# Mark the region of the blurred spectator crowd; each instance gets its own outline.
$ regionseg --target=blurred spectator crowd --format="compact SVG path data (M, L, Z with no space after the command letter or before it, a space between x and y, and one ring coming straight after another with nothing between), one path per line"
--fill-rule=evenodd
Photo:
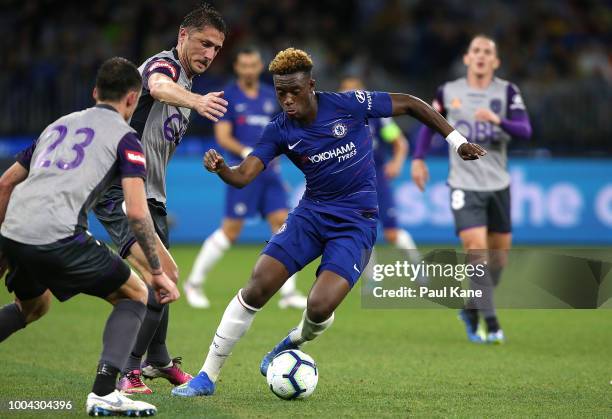
M311 53L315 62L315 74L320 88L334 89L341 74L363 75L371 89L407 91L429 100L439 83L463 75L462 55L472 34L485 33L497 38L502 65L498 75L517 83L522 89L534 123L535 140L526 150L546 149L563 154L586 153L611 155L612 53L611 49L612 2L604 0L548 0L526 1L476 0L309 0L212 0L226 18L230 33L222 52L197 88L202 90L222 87L231 77L232 50L244 44L260 46L265 60L270 60L277 51L288 46L300 47ZM193 1L108 0L72 1L38 0L4 0L0 17L0 38L4 44L4 56L0 78L0 136L34 134L59 115L90 105L95 70L101 61L115 54L126 57L138 64L151 55L175 45L178 26L184 15L198 3ZM197 134L208 134L210 126L199 120L194 129ZM415 127L408 123L404 127L408 132Z

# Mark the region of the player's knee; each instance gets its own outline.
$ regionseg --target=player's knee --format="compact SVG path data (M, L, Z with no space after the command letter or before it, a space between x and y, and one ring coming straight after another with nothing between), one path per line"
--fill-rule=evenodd
M312 294L308 297L307 306L307 316L309 320L315 323L321 323L330 318L333 313L335 309L335 305L333 301L326 296L312 296Z
M239 236L240 230L232 229L231 230L225 231L225 234L231 244L234 244L237 240Z
M26 324L29 324L39 319L45 315L49 311L51 303L51 293L47 291L42 295L34 300L26 303L21 303L21 309L26 321Z
M489 265L491 269L502 269L507 265L508 261L508 256L507 251L497 250L491 250L489 258Z
M140 302L146 305L148 300L148 291L147 287L143 281L139 280L138 281L134 281L134 285L131 287L130 292L128 296L131 300L135 301Z
M141 278L144 283L144 284L148 284L152 283L152 276L150 272L148 270L144 269L142 271L138 271L138 275L140 279Z
M258 308L262 308L277 290L271 286L277 281L271 277L270 273L265 272L260 269L255 269L248 284L242 289L242 297L245 303L253 307Z
M468 251L475 251L487 249L487 245L486 241L480 239L475 237L476 238L468 238L464 239L464 249Z
M395 229L386 229L388 230L384 230L384 236L386 241L393 244L397 243L398 237L397 230Z
M224 221L221 230L230 243L233 244L236 242L240 234L242 227L241 222L229 221Z

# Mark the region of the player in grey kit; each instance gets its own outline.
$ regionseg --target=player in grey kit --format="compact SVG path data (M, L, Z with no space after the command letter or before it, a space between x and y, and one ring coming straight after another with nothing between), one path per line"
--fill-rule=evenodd
M127 123L137 104L140 90L141 78L135 66L124 58L113 58L103 64L98 73L94 95L97 105L91 108L62 117L47 127L33 145L18 155L17 160L0 178L0 218L2 222L0 242L3 260L8 262L9 272L5 280L8 290L15 293L15 302L0 308L0 341L43 316L49 309L52 294L62 302L81 292L108 300L114 307L107 321L103 337L103 349L92 391L87 398L87 413L107 415L149 416L156 412L154 405L129 399L115 390L117 376L125 364L145 316L147 297L147 287L119 256L91 236L87 229L87 213L114 179L118 177L123 185L129 227L153 271L150 279L155 298L162 303L169 303L179 297L176 285L163 273L155 243L155 233L145 197L146 166L142 148L135 132Z
M466 164L450 151L450 167L448 181L451 191L451 207L455 220L456 231L462 241L464 249L475 256L475 261L488 257L489 267L487 277L477 285L474 281L473 286L482 287L486 298L479 302L471 301L461 313L461 318L466 324L467 335L470 341L481 343L482 339L477 333L479 313L484 317L487 329L486 341L490 343L503 343L504 335L498 321L494 307L492 290L499 282L511 243L510 178L507 168L507 144L511 138L529 138L531 134L531 125L520 93L516 85L493 76L500 64L494 39L484 35L478 35L473 38L463 58L467 69L467 76L444 84L438 90L433 106L448 119L453 126L471 141L481 144L489 152L485 158ZM431 141L433 132L424 126L419 133L412 168L412 178L422 191L428 179L427 167L423 159Z
M215 122L226 113L227 102L222 98L223 91L200 95L191 92L193 78L205 72L221 48L225 39L226 27L222 17L216 10L206 4L189 13L184 19L179 29L177 46L171 50L159 53L145 61L139 69L143 79L141 97L130 124L141 136L147 162L148 172L146 186L147 198L157 234L157 247L163 269L176 284L178 280L178 267L168 251L169 243L166 207L166 190L165 179L168 163L186 131L192 110ZM125 393L152 393L142 380L142 376L149 378L164 377L176 386L187 381L192 377L180 369L180 358L171 359L166 346L166 336L168 325L168 307L150 298L145 319L137 340L118 386ZM121 185L112 186L94 210L96 216L109 233L119 252L146 279L150 275L151 269L139 245L129 230L123 207L123 197ZM142 357L147 352L146 361L141 365Z

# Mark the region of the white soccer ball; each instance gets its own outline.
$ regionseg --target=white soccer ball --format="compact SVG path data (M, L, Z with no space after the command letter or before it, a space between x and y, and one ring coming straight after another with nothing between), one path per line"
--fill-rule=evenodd
M267 382L270 389L277 397L284 399L303 399L309 397L314 391L318 382L318 371L315 361L307 354L298 350L289 350L279 353L271 362L267 371Z

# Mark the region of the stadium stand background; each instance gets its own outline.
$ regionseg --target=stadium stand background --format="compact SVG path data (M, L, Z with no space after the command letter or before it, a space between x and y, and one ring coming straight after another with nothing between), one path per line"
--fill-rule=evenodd
M291 45L307 49L315 58L317 79L321 88L334 90L339 74L363 74L372 89L407 91L429 99L440 82L463 74L461 55L471 35L478 32L491 33L498 41L502 65L499 76L515 81L522 89L532 117L535 141L514 151L548 149L557 154L605 154L611 151L612 56L610 51L612 10L608 1L572 1L540 0L536 2L490 1L404 1L337 0L317 1L275 0L233 1L215 2L229 23L230 35L218 59L195 88L202 90L222 87L231 75L232 47L246 43L261 46L267 61L278 50ZM34 134L59 115L90 105L94 70L102 60L113 55L125 56L137 63L161 49L175 45L178 23L194 1L171 2L92 0L84 8L82 2L41 0L7 1L0 19L0 37L5 45L2 70L0 74L0 136ZM199 119L192 127L191 134L210 135L210 125ZM404 128L410 131L411 123L404 123Z

